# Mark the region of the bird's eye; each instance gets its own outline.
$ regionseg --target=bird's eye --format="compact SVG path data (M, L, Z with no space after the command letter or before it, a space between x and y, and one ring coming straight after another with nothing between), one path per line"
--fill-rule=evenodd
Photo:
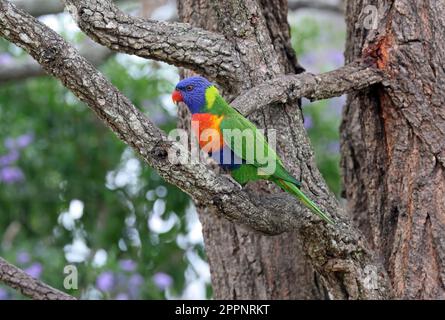
M194 87L192 85L188 85L186 88L187 91L192 91Z

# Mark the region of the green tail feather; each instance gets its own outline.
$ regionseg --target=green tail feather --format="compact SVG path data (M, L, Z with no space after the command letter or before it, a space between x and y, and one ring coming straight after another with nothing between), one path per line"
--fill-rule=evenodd
M289 182L279 179L273 181L284 190L298 198L303 204L322 219L328 223L333 224L335 224L333 220L316 206L314 202L309 199L302 191L293 184Z

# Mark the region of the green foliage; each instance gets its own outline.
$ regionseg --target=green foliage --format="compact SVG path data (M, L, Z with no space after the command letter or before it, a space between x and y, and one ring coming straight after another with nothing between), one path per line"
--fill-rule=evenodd
M301 57L302 55L307 54L310 50L318 45L317 40L321 32L320 25L313 19L309 17L305 17L295 24L291 25L291 39L292 45L297 55L297 57Z
M180 235L185 235L189 230L185 213L190 206L190 199L177 188L166 183L151 169L146 166L85 106L55 80L48 76L19 83L6 84L0 88L0 157L14 155L17 159L0 168L19 169L23 177L0 176L0 255L57 288L63 289L63 266L72 263L77 266L79 273L79 290L71 290L72 295L90 298L164 298L166 293L170 296L181 296L186 282L185 271L190 267L186 252L195 251L203 258L202 244L186 243L187 248L176 239ZM141 60L130 61L118 56L109 60L102 68L107 77L128 97L166 130L175 127L176 120L163 106L162 97L170 92L173 85L157 72L158 65ZM71 207L77 198L84 207L79 218L72 219ZM154 218L166 230L154 230L149 225ZM96 260L105 251L107 256L99 265ZM162 275L168 291L156 280ZM29 138L26 145L16 146L23 138ZM16 294L8 290L8 296L18 298ZM6 49L7 45L1 41L1 47Z
M189 282L203 277L195 265L197 260L205 260L202 241L196 238L196 215L188 197L175 187L166 183L151 169L145 165L97 119L93 113L55 80L46 77L0 86L0 255L51 285L63 290L64 267L72 263L78 268L79 289L68 291L74 296L85 298L122 299L127 298L150 299L180 297ZM157 63L116 55L100 68L112 82L137 106L166 131L177 126L174 114L162 101L174 86L169 80L172 70ZM338 194L340 190L338 145L339 107L341 100L318 102L304 108L307 128L315 150L318 164L331 189ZM314 66L321 71L332 68L338 54L327 48L339 46L341 36L333 27L308 17L293 24L293 44L304 67ZM26 55L22 51L0 40L0 58L24 59ZM0 298L23 298L0 284ZM85 37L79 33L63 31L71 41L80 41ZM207 277L205 289L207 297L213 296Z
M339 148L339 131L340 117L332 111L333 106L326 101L321 101L312 104L304 109L306 127L312 144L314 148L317 164L331 191L338 195L340 194L340 187L341 187L339 163L340 159Z
M342 52L345 38L345 31L339 22L332 19L325 19L314 16L304 16L291 26L292 38L292 44L297 53L300 64L310 72L325 72L341 66L343 63L343 56ZM339 164L340 159L339 148L339 129L341 118L341 112L344 102L344 98L337 98L329 100L319 101L310 104L306 101L303 102L303 111L305 119L305 125L314 148L317 164L330 189L339 197L341 190L341 180Z

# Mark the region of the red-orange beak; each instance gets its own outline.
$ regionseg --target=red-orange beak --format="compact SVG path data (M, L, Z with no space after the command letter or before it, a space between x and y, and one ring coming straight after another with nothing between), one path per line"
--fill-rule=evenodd
M172 95L172 99L175 104L178 104L179 102L183 102L183 97L180 91L178 90L174 90L176 91L173 91Z

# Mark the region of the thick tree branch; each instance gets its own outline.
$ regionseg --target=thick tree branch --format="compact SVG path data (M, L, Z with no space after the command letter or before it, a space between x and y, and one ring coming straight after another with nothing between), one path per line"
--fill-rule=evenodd
M0 84L12 81L18 81L39 76L46 75L45 71L41 67L36 61L31 58L24 60L15 60L8 64L0 65ZM21 9L34 16L38 16L44 14L58 13L58 9L63 12L64 8L63 0L46 0L42 1L26 0L13 0L11 2ZM83 56L94 65L98 66L105 62L110 57L114 54L112 51L105 47L96 43L88 38L85 42L81 44L79 50L81 55ZM155 6L151 8L151 12L158 7ZM116 2L133 2L131 1L121 1Z
M83 101L88 104L105 123L125 142L134 148L148 164L157 169L161 176L166 180L176 185L202 203L212 205L217 205L227 212L228 217L247 224L254 228L270 234L280 233L290 229L290 221L284 222L283 217L275 218L264 209L255 205L246 192L239 192L239 185L228 179L216 174L201 163L196 163L174 164L169 159L169 154L182 153L189 156L187 151L180 145L169 140L163 132L158 128L144 115L83 57L70 45L56 33L32 17L14 7L9 2L0 0L0 35L26 50L46 71L62 81L64 85Z
M333 215L338 222L336 226L327 225L310 214L294 199L287 195L276 195L260 199L228 178L218 175L201 163L186 162L172 163L168 157L177 154L188 155L182 146L170 140L101 74L57 34L35 19L12 6L8 1L0 0L0 35L23 48L51 74L57 78L80 99L86 103L120 138L128 144L167 181L177 186L192 196L195 201L202 205L215 207L228 219L268 234L276 234L291 230L298 230L304 237L306 252L314 266L323 278L326 286L332 288L339 285L338 276L347 279L348 286L332 292L347 291L337 298L345 296L360 298L384 298L388 296L388 285L383 268L374 261L372 254L362 241L359 233L350 225L344 221L336 206L321 204L322 208Z
M232 105L239 110L242 114L247 115L270 104L277 103L283 103L304 97L313 101L340 96L351 91L362 89L383 81L383 73L377 69L370 67L359 61L357 61L333 71L317 75L306 73L295 75L285 75L268 81L249 90L232 102Z
M92 0L88 1L80 0L65 0L67 8L81 29L93 39L108 48L121 52L137 55L141 57L159 60L178 66L185 67L217 80L230 81L236 80L236 73L239 63L236 52L231 43L226 40L223 35L192 27L188 24L173 22L163 22L144 19L130 16L120 10L109 0Z
M345 13L345 9L343 3L340 1L339 3L335 4L330 3L321 1L307 0L302 0L292 1L292 0L288 2L288 9L289 11L293 11L303 9L311 9L322 10L340 14L344 14Z
M28 13L34 16L38 16L50 14L55 14L60 13L64 11L64 5L62 0L12 0L11 2ZM302 0L294 1L290 0L288 6L290 11L294 10L305 9L313 9L324 10L342 14L344 14L344 7L340 4L332 4L319 1L310 1Z
M28 58L24 60L15 60L11 63L5 64L0 64L0 84L12 81L17 81L39 76L46 75L46 73L39 64L31 58ZM88 39L81 46L79 50L81 55L94 65L98 66L105 62L113 53L108 49L95 43Z
M8 286L19 291L25 296L35 300L76 300L76 298L51 287L44 283L28 275L24 271L9 263L0 257L0 282L2 282Z

